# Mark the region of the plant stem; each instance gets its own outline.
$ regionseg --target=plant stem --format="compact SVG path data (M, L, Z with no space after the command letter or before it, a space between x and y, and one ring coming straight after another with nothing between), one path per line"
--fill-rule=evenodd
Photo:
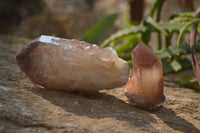
M158 41L158 49L159 51L162 47L162 42L161 33L159 31L157 35Z
M157 8L157 12L156 21L159 22L160 21L160 17L161 11L163 4L165 1L166 0L159 0L158 7Z
M151 17L153 17L157 8L159 8L160 5L160 9L158 10L161 10L161 7L165 0L155 0L154 4L153 5L150 10L149 15ZM159 15L160 17L160 12L158 13ZM158 17L158 16L157 15L157 17Z
M168 33L168 36L165 36L165 44L166 48L169 48L171 42L172 34L170 33Z
M177 43L177 47L179 47L181 40L186 30L191 26L195 24L196 24L200 23L200 18L196 19L187 23L181 30L179 35L178 38Z

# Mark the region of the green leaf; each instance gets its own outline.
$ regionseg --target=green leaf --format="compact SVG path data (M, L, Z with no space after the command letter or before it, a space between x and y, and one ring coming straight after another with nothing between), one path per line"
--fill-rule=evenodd
M191 60L187 58L183 58L185 59L174 60L171 62L163 62L162 64L163 70L163 74L165 75L171 73L176 72L187 69L192 68ZM132 60L129 58L127 58L127 61L130 67L134 66L132 64Z
M168 35L168 34L158 23L154 21L151 17L147 16L146 18L146 22L150 24L154 27L161 32L166 35Z
M177 47L179 47L181 40L184 34L188 28L194 24L200 23L200 18L198 19L196 19L187 23L180 31L180 33L178 37L177 43Z
M166 60L181 56L181 55L185 55L191 53L190 46L187 44L183 44L182 46L181 44L178 50L176 46L175 47L171 47L158 51L156 51L157 56L163 61ZM200 50L200 44L197 44L196 47L196 51L199 52Z
M185 24L183 23L173 23L161 22L157 24L159 27L166 31L174 33L177 32L175 33L179 33L183 26L184 28ZM191 30L186 30L186 32L189 32Z
M187 69L192 68L191 60L190 57L186 58L180 58L180 56L189 54L190 52L191 54L190 47L188 44L184 44L183 46L182 44L178 50L176 46L175 47L171 47L158 51L155 52L158 57L162 60L163 64L163 71L164 75L170 73L176 72ZM131 62L131 54L125 54L121 53L120 55L119 53L120 58L121 58L128 61L130 66ZM197 45L197 52L199 52L200 50L200 45Z
M125 52L132 50L139 42L141 39L141 35L139 34L133 34L130 38L129 36L130 40L129 38L128 42L125 43L120 45L119 47L115 48L117 53L119 54Z
M113 34L108 38L101 44L101 47L105 47L109 46L112 41L118 41L132 34L140 33L151 32L149 33L155 32L159 32L159 30L147 23L147 24L134 25L129 28L124 29L119 31L118 32ZM176 32L179 33L179 32L185 24L169 23L159 22L161 23L157 23L157 26L162 29L172 33L172 32ZM189 32L189 30L186 30L186 32Z
M133 67L132 60L128 60L130 61L127 61L130 68L132 68Z
M184 75L179 75L178 78L175 79L175 80L177 83L177 85L182 86L190 87L194 89L200 90L200 87L196 78L194 77L192 77Z
M132 60L132 55L130 54L121 53L120 55L119 53L119 57L127 61L130 60Z
M190 11L186 11L188 12L182 12L174 15L169 18L169 23L186 23L194 19L195 15L195 13Z
M85 41L90 43L94 43L96 44L100 43L101 40L105 35L113 26L118 16L118 14L112 14L110 15L109 15L105 17L100 20L90 29L86 32L80 40Z
M145 26L141 25L136 25L138 26L133 26L129 28L127 28L123 30L118 31L117 33L113 34L102 43L101 47L105 47L109 46L109 45L112 41L116 41L128 36L131 36L129 35L141 32L145 32L147 29Z
M183 58L185 59L174 60L169 62L163 62L163 73L164 75L169 73L176 72L186 69L192 68L191 60L187 58Z

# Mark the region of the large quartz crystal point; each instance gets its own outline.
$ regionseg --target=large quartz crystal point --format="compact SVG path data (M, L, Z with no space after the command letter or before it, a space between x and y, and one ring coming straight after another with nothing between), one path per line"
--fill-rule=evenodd
M129 70L128 63L117 56L117 53L111 48L101 48L98 46L72 39L72 40L49 36L44 36L42 35L23 48L16 56L16 61L20 68L30 79L34 84L44 88L61 90L72 91L80 91L95 92L101 89L109 89L122 86L126 84L128 80Z
M163 93L163 81L162 64L160 59L155 55L151 49L146 46L143 42L140 42L135 48L133 51L132 55L133 67L133 73L134 73L132 77L127 84L126 88L125 93L129 100L131 104L132 104L139 108L147 110L153 110L157 108L162 104L165 99L165 97Z

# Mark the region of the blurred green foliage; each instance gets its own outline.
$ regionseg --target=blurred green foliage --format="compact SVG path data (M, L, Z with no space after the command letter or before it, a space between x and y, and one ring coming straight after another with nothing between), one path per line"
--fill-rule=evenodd
M199 90L200 90L200 87L196 78L184 75L179 75L179 77L175 80L179 86L184 86Z
M110 29L113 27L114 23L116 20L118 16L118 14L113 14L109 15L98 21L92 28L87 31L81 39L83 41L89 42L92 43L99 43Z
M125 19L122 20L122 29L112 35L106 39L104 41L100 46L103 47L110 47L114 48L117 52L119 57L123 58L125 60L129 63L130 67L132 67L132 63L131 52L134 47L141 41L145 42L151 49L150 41L152 33L157 34L157 50L153 52L155 52L162 61L163 65L163 73L166 74L181 71L187 69L192 68L191 60L190 56L186 56L191 53L189 44L181 44L181 40L186 33L190 33L190 27L194 24L200 22L200 19L194 19L195 13L190 11L186 11L175 14L170 17L167 22L160 21L160 16L161 10L165 0L155 0L155 1L150 10L148 15L144 18L142 22L138 25L133 24L128 18L126 14ZM115 19L109 16L107 16L101 20L93 27L89 31L85 36L84 40L94 44L99 32L101 38L106 32L100 31L103 30L108 31L109 27L112 27ZM180 85L186 85L182 83L188 79L190 87L198 88L196 82L193 82L193 79L189 80L189 77L185 78L179 79ZM177 45L175 46L172 45L172 36L179 34L177 41ZM105 18L109 25L104 24L100 25L99 23L105 20ZM200 53L200 45L198 42L196 50ZM100 38L95 42L98 43ZM164 34L164 38L160 35ZM86 36L89 38L91 38L86 40Z

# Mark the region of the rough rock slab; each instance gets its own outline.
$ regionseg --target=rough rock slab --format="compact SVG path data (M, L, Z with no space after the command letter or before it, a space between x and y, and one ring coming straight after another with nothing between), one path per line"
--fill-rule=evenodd
M20 71L14 61L14 56L18 50L19 50L30 40L19 38L0 36L0 133L11 132L17 133L42 132L78 132L124 132L128 133L137 132L189 132L197 133L200 132L200 92L186 88L178 88L174 85L166 82L164 88L167 99L163 106L154 112L149 112L138 109L128 104L128 100L124 94L124 87L110 90L102 91L98 94L92 95L74 94L60 91L41 89L35 88L28 78Z

